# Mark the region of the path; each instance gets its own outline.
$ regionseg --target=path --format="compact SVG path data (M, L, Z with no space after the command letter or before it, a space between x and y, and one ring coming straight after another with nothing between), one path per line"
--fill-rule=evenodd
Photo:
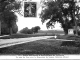
M73 41L75 40L70 40L62 39L58 39L54 36L41 36L37 37L33 37L27 38L23 38L11 39L0 39L0 48L2 48L15 45L20 44L21 44L34 41L39 40L46 40L44 39L49 40L54 40L58 41L56 40L61 41ZM48 39L51 38L54 37L54 39ZM56 39L55 40L55 38L56 38Z
M50 38L55 36L40 36L38 37L33 37L27 38L23 38L11 39L0 39L0 48L2 48L15 45L20 44L21 44L34 41L39 40Z

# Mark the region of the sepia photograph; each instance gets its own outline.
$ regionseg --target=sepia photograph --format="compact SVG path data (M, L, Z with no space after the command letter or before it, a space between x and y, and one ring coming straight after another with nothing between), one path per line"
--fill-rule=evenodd
M27 55L25 56L30 55L48 55L79 55L80 53L80 21L80 0L0 0L0 56L4 55Z

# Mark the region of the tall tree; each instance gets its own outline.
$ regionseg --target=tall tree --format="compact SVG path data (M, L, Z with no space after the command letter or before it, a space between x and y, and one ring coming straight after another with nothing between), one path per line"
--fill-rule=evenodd
M14 12L18 12L21 6L20 3L20 1L14 0L0 0L0 35L1 33L1 22L3 19L6 23L7 22L11 32L10 31L10 35L12 32L12 28L11 28L14 22L14 21L18 20L16 18L16 14L15 16Z
M9 29L11 35L12 33L12 27L16 24L17 18L17 17L14 12L5 11L7 12L3 12L3 16L4 18L3 19L4 21L7 25Z
M60 23L61 23L61 25L66 35L67 33L68 35L68 29L70 28L74 28L72 27L76 24L74 22L76 17L78 20L80 19L75 16L76 9L74 8L77 8L73 6L76 6L74 0L54 0L56 1L45 2L44 4L45 8L44 6L43 9L40 15L41 20L42 18L42 22L43 24L46 20L50 20L49 21L46 25L48 29L50 26L54 26L56 21ZM78 7L79 9L79 6ZM73 15L73 13L74 13L74 14ZM78 15L79 17L79 14ZM75 18L74 19L74 17L75 17Z

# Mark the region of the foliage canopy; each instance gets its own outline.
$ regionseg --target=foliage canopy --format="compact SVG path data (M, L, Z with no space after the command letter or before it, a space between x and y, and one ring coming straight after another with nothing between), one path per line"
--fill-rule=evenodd
M80 15L79 10L79 6L78 6L74 3L77 3L73 1L75 0L56 0L55 1L45 2L43 7L42 5L42 9L43 9L40 15L40 17L42 20L41 19L42 23L43 23L48 20L50 20L46 23L46 27L49 28L50 26L54 26L55 24L55 22L57 22L61 23L61 25L66 35L68 33L68 29L71 28L73 28L75 24L74 21L76 19L79 23ZM75 19L74 18L75 16Z
M7 24L8 28L12 28L16 23L17 19L17 15L16 17L15 12L20 12L21 2L16 0L0 0L0 21L5 22Z

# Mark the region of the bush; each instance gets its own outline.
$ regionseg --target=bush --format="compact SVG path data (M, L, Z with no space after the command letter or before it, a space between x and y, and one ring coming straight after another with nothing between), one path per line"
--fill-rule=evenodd
M26 32L28 29L28 27L26 27L24 28L18 32L23 33L27 34L27 32Z
M28 33L26 34L32 34L34 32L30 29L29 28L26 32Z
M36 27L32 27L31 29L34 33L38 33L38 30L40 30L40 27L38 26L34 26Z
M24 28L19 32L21 33L28 34L32 34L33 32L30 28L29 30L27 26L26 28Z

